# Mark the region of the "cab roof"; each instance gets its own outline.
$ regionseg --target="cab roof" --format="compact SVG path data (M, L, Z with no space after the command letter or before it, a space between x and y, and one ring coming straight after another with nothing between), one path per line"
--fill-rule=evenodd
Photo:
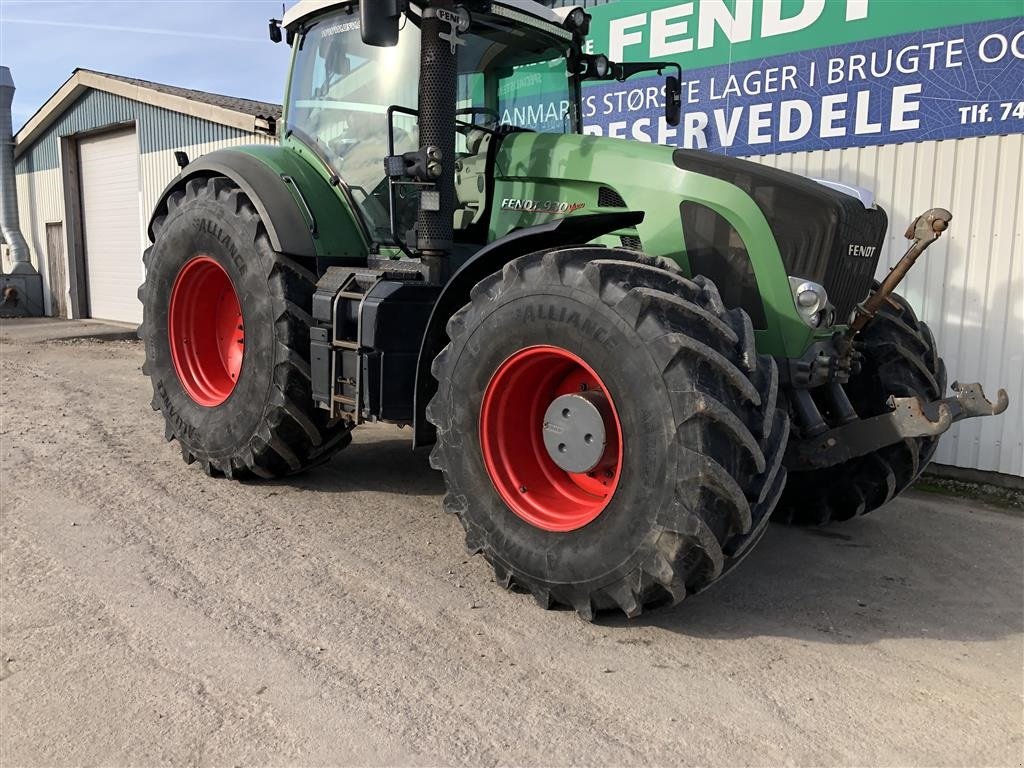
M282 26L287 29L291 29L310 16L323 10L334 7L339 7L350 4L353 0L299 0L286 11L283 17ZM561 8L556 11L549 8L534 0L501 0L495 4L504 6L510 9L526 13L539 19L560 26L565 16L571 8Z

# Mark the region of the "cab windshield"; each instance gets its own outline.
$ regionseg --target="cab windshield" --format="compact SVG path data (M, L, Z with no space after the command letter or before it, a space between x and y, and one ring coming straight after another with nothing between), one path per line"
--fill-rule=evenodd
M420 32L415 19L406 18L398 45L389 48L369 46L362 42L356 6L322 17L306 26L296 45L286 115L286 129L318 151L348 187L375 241L390 240L387 186L382 160L388 153L388 109L392 105L416 110L419 79ZM504 125L532 131L564 133L579 131L578 79L567 74L569 42L517 21L475 14L472 27L458 51L458 120L492 130ZM396 112L392 119L396 154L419 149L417 117ZM467 152L465 139L457 135L457 152Z

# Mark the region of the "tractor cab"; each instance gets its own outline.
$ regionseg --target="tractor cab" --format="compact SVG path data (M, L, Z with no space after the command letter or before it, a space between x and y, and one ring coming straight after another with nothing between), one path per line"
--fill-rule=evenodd
M345 2L325 12L320 4L298 3L282 22L295 43L285 116L285 131L310 147L335 174L349 194L360 219L375 243L417 248L405 235L414 224L425 180L410 174L388 176L384 159L413 155L421 148L420 106L434 95L421 89L422 11L410 6L393 45L372 45L366 42L358 5ZM431 110L454 108L451 147L456 170L452 233L463 233L480 223L485 212L486 158L494 134L528 130L561 133L579 132L581 125L579 110L581 73L571 73L567 66L578 50L578 37L561 22L563 18L535 3L486 3L486 10L460 8L439 24L450 28L442 44L455 64L454 104L425 104ZM427 80L444 87L433 72Z
M404 243L404 233L413 225L420 196L415 179L398 179L395 189L385 171L384 159L417 152L421 146L419 118L421 17L411 12L393 47L374 46L363 40L355 7L350 5L295 23L298 35L287 102L286 130L315 149L347 187L359 216L376 243ZM533 130L568 133L580 130L580 76L567 74L566 65L574 47L572 34L550 20L495 4L490 12L458 16L467 30L454 29L452 46L458 46L453 145L458 168L453 222L456 232L464 232L480 221L484 211L485 160L491 137L498 131Z
M558 13L535 2L508 0L491 3L406 5L402 14L388 5L298 2L281 21L294 50L285 114L285 135L306 145L331 172L333 182L343 190L374 248L394 249L411 258L446 253L436 275L442 280L494 234L491 224L496 154L502 139L514 133L581 134L581 83L586 79L624 77L668 64L616 69L605 57L584 54L582 48L590 17L579 8ZM423 123L431 125L432 141L424 141Z

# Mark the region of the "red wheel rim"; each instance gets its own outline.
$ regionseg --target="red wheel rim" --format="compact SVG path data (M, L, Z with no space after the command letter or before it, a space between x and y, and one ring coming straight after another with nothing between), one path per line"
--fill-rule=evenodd
M171 355L179 379L187 394L199 405L209 407L218 406L228 399L236 385L240 374L244 350L243 322L238 296L225 269L211 257L203 255L190 259L178 274L171 293L168 326Z
M504 361L488 383L481 406L480 439L485 467L496 490L511 510L523 520L543 530L561 532L576 530L592 522L602 513L611 499L619 482L623 449L621 425L612 398L597 373L578 356L564 349L552 346L534 346L519 351ZM610 407L611 417L605 424L607 439L605 452L599 464L587 473L570 473L557 466L548 453L543 440L545 410L556 397L590 389L603 395Z

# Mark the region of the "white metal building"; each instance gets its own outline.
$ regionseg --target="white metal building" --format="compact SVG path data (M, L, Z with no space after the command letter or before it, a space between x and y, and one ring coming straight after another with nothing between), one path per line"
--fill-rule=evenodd
M142 252L148 243L146 232L147 219L164 187L179 171L174 151L184 151L191 158L228 145L273 142L280 106L79 69L65 82L16 135L16 167L20 221L36 267L42 276L45 307L49 315L80 318L89 317L133 323L140 323L142 309L136 294L143 277Z

